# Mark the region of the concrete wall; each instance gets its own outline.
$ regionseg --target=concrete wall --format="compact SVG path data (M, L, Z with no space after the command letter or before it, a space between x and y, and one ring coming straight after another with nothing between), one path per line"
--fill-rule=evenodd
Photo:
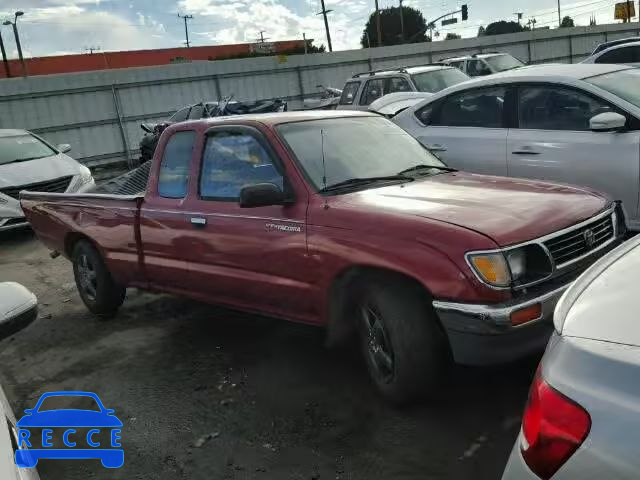
M293 109L301 105L302 98L316 95L318 84L342 87L346 79L359 72L375 69L423 64L458 55L494 51L507 52L528 63L578 62L587 56L598 43L640 34L640 24L633 23L537 31L487 37L357 50L324 54L291 56L287 58L270 57L185 64L0 80L0 128L25 128L40 134L52 143L70 143L74 157L92 168L125 162L137 155L138 143L143 134L139 123L157 121L167 117L181 106L203 100L215 100L224 95L234 94L237 99L246 100L286 97Z

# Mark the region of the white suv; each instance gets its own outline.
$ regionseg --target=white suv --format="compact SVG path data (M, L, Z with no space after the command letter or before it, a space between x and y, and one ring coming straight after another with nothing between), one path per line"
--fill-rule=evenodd
M469 80L468 76L455 68L445 65L438 64L413 67L400 68L395 70L373 71L357 74L346 82L337 109L342 110L369 110L369 106L376 100L387 94L402 92L414 92L435 93L446 88L460 83Z
M449 58L441 60L441 62L459 69L471 77L484 76L525 66L522 62L509 54L505 53L487 53L485 54L476 54L468 56Z

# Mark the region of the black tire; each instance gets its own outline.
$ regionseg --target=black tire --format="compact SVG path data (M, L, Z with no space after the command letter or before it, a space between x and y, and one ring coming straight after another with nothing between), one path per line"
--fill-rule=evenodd
M116 284L104 263L100 254L90 242L85 240L80 240L74 247L72 255L73 269L76 285L81 298L88 309L93 313L105 319L113 316L124 301L126 288Z
M431 298L425 290L409 281L390 276L380 275L368 279L358 295L359 301L355 312L360 342L370 376L377 388L384 397L395 404L405 404L426 396L436 396L446 372L451 362L451 357L447 337L439 323L431 304Z

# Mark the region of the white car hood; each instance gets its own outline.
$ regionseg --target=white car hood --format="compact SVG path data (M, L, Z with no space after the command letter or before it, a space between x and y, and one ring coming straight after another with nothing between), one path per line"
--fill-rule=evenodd
M398 92L387 94L376 100L369 106L369 110L380 114L393 116L402 110L412 106L432 96L432 93L424 92Z
M75 160L64 154L61 153L53 156L22 162L17 162L0 165L0 189L7 187L26 185L55 179L60 177L77 175L81 173L80 164Z

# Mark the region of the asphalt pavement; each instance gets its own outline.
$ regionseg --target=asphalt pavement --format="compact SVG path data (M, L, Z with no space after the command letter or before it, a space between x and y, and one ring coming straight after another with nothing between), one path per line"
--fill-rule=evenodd
M408 408L393 408L378 397L367 378L363 364L352 344L336 349L325 349L322 329L234 312L173 297L130 290L118 315L110 321L99 321L86 310L76 291L70 263L62 257L54 260L29 230L0 234L0 281L19 281L37 294L40 304L39 319L25 330L0 343L0 380L19 419L23 409L32 407L43 392L62 390L93 391L123 421L122 443L125 454L125 466L116 470L103 468L98 460L41 460L37 467L43 480L129 479L422 479L499 479L519 428L520 418L537 358L498 368L454 368L446 386L429 400Z

